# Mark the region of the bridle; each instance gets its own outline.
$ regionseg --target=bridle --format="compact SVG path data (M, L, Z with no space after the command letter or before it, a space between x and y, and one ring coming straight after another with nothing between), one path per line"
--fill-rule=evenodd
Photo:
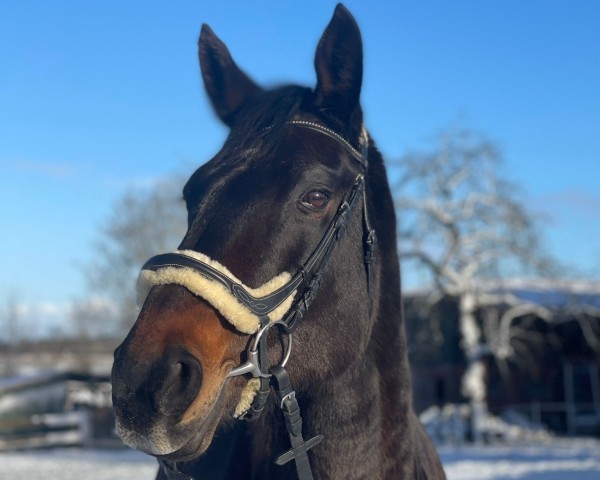
M292 334L314 300L321 285L323 274L335 248L343 234L353 213L361 207L363 212L363 237L366 280L369 297L369 310L372 303L372 273L376 240L375 230L371 226L368 215L365 188L365 177L368 167L368 136L364 128L359 141L360 151L338 133L320 124L302 120L290 120L287 124L318 132L333 139L347 151L359 166L360 170L351 188L339 206L323 236L309 257L288 282L266 295L258 297L253 295L241 284L208 262L177 252L158 255L151 258L142 266L142 271L157 271L164 268L188 269L223 286L234 296L236 300L258 317L259 324L247 353L247 361L231 370L228 377L249 374L259 382L258 389L249 408L238 417L249 421L258 418L264 409L272 386L277 394L284 416L292 449L280 456L275 462L281 466L294 458L299 480L309 480L313 478L308 460L307 451L322 440L323 435L318 435L304 442L302 434L302 421L298 404L285 368L292 349ZM267 354L267 332L276 325L288 338L284 357L279 365L270 366ZM175 463L158 460L166 475L171 480L194 480L190 476L179 471ZM282 319L271 321L269 315L295 292L302 292Z

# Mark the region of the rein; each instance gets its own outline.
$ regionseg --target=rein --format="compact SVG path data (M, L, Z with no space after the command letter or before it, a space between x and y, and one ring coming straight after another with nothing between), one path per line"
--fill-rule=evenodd
M342 236L354 211L361 207L363 212L364 258L370 310L372 305L372 266L376 244L375 230L371 226L368 215L365 188L365 177L368 167L368 137L364 129L359 141L360 151L336 132L320 124L299 120L291 120L288 124L315 131L334 139L348 152L361 168L349 192L341 203L323 236L307 260L285 284L263 296L254 296L240 283L209 262L180 253L170 253L154 256L144 264L141 271L157 272L164 268L187 269L221 285L241 304L259 319L252 344L248 351L247 361L231 370L227 377L249 374L258 381L258 388L250 405L238 418L251 421L259 417L264 409L272 386L277 395L279 406L283 413L292 449L278 457L275 463L280 466L294 459L299 480L313 480L307 452L324 438L322 434L305 441L302 434L302 420L298 403L287 372L285 368L292 349L292 334L314 300L319 289L325 269L339 240ZM279 365L270 366L267 355L267 331L276 325L289 337L283 360ZM176 463L158 460L168 480L195 480L190 476L179 471ZM281 319L273 320L268 315L273 312L298 291L303 292Z

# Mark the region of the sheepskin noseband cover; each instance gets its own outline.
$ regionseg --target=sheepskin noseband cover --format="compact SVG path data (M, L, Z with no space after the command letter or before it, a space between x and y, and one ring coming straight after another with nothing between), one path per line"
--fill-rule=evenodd
M165 266L154 270L142 270L138 279L138 303L142 305L152 286L159 285L176 284L184 287L194 294L205 300L221 313L226 320L240 332L248 334L255 333L259 328L260 322L259 317L237 299L227 287L218 281L204 276L197 271L190 268L170 266ZM289 272L283 272L256 289L246 286L229 271L225 266L203 254L192 250L179 250L174 253L187 256L207 264L228 277L234 282L239 284L254 297L263 297L272 293L286 284L292 278ZM293 291L281 304L268 314L270 321L280 320L288 311L291 307L296 291Z

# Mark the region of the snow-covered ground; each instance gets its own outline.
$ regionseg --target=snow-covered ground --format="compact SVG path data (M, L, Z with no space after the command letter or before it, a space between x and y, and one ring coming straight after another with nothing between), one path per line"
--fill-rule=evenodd
M0 453L0 480L19 480L23 479L32 480L154 480L157 468L157 463L153 458L132 450L102 450L57 449L10 453Z
M477 447L469 445L460 447L451 447L443 446L438 448L449 480L572 480L600 480L600 442L595 440L575 439L555 439L550 442L508 446L493 446Z
M478 447L471 446L451 447L444 446L439 449L449 480L599 480L600 476L600 441L580 439L566 439L531 445ZM0 454L0 479L58 480L153 480L157 465L153 459L137 452L125 450L94 450L61 449L53 450Z

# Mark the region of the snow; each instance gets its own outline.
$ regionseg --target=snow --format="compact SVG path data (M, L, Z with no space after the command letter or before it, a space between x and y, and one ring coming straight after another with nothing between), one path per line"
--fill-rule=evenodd
M463 446L458 448L442 447L438 449L449 480L567 480L571 479L584 480L600 480L600 442L595 440L575 439L564 439L539 444L485 447Z
M502 418L487 414L483 426L483 436L489 444L480 446L466 443L465 437L469 427L470 407L466 405L455 405L447 404L443 408L431 407L420 415L420 419L429 435L439 444L438 450L449 480L571 480L600 480L600 440L580 438L561 438L554 435L542 425L536 424L514 411L506 411Z
M47 480L51 479L70 480L154 480L157 469L156 460L142 453L130 450L96 450L74 449L54 449L23 452L16 452L0 453L0 462L1 466L0 478L8 479Z
M497 444L511 445L520 444L535 444L541 442L547 443L556 439L555 435L543 425L534 423L521 414L512 410L507 410L499 417L486 413L482 414L480 420L481 439L478 443ZM435 406L430 407L419 415L420 420L429 436L434 442L440 445L461 445L466 443L468 434L470 428L471 406L464 404L446 404L442 408Z
M553 439L545 442L477 447L468 445L457 447L442 446L438 448L449 480L600 480L600 440L581 439ZM157 468L155 459L131 450L103 450L57 449L26 452L0 453L1 479L11 479L46 480L50 479L73 480L154 480Z

